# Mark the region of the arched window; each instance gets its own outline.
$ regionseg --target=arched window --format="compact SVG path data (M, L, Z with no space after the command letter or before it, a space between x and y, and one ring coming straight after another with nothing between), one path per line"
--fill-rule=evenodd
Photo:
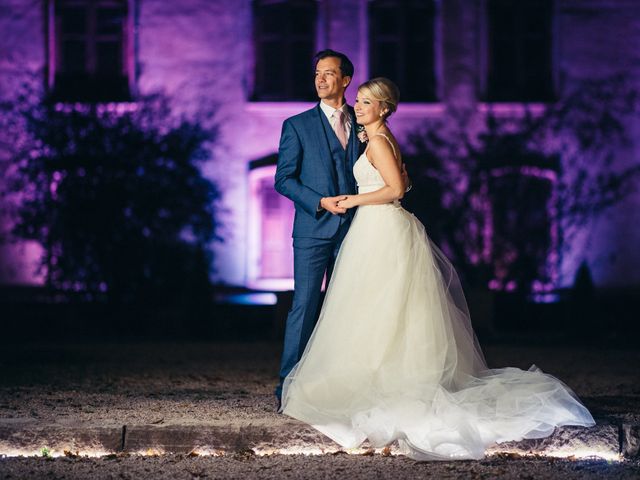
M523 165L519 166L497 168L490 171L488 186L490 208L486 211L490 217L487 226L491 229L490 246L494 277L490 285L493 289L520 290L538 292L551 289L557 276L557 223L554 191L557 172L554 168L546 168L541 166Z
M279 194L275 189L274 184L277 156L276 154L251 162L249 168L249 228L247 285L251 288L275 290L291 290L293 286L293 254L291 234L295 210L292 202L287 198Z

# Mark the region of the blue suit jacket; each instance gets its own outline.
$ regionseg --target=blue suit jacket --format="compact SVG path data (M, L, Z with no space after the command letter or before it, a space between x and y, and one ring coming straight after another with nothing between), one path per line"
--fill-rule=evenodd
M318 103L314 108L287 119L283 124L275 180L276 191L294 201L296 211L293 230L293 237L301 237L325 239L334 236L341 223L352 220L353 209L348 210L346 215L334 215L326 211L317 212L321 197L325 197L356 193L356 186L353 174L353 166L363 148L357 137L354 110L349 106L352 127L346 150L342 150L335 134ZM340 164L336 155L345 155L344 160L345 172L338 172L336 166ZM339 191L339 175L343 175L342 182L347 191Z

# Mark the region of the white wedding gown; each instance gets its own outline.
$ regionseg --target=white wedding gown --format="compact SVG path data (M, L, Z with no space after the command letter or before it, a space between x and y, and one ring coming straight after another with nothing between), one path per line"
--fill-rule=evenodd
M318 323L299 362L285 380L282 399L282 412L309 424L346 448L358 447L366 438L376 448L397 441L402 453L419 460L474 459L482 458L487 447L495 443L549 436L556 426L569 425L591 426L595 423L591 415L565 384L533 366L527 371L514 368L488 369L472 329L466 304L458 278L450 262L428 238L422 224L397 202L383 205L359 206L340 250ZM384 187L383 178L363 153L353 167L360 194Z

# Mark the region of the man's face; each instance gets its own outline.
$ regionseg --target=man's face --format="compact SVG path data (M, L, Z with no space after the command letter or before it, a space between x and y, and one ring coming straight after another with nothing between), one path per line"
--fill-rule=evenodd
M318 96L321 99L333 101L341 101L344 95L346 88L351 81L351 77L343 76L340 67L340 59L335 57L328 57L319 60L316 66L315 79L315 85Z

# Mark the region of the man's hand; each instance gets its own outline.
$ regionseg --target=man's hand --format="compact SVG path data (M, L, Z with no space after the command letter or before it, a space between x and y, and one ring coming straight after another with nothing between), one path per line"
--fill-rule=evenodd
M344 199L339 201L338 203L339 207L347 209L353 208L359 205L357 204L356 199L357 195L349 195L344 198Z
M338 202L347 198L347 196L342 195L344 196L326 197L321 198L320 202L320 206L324 209L335 215L338 214L342 214L346 213L346 208L340 207L338 206Z
M412 184L407 172L405 163L402 163L401 173L402 179L404 183L405 189L405 193L411 190L412 186Z

